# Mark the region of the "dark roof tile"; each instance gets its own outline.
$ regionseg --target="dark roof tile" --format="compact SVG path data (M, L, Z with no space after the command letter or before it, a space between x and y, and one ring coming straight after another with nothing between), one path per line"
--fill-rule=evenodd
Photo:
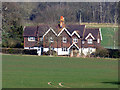
M39 25L38 28L38 34L39 36L43 36L45 33L46 32L47 32L50 27L47 25Z
M89 33L91 33L96 40L99 32L99 28L86 28L84 35L84 40L86 38Z
M37 36L37 32L36 34L37 30L37 26L26 26L24 29L23 37L24 36Z
M85 28L85 25L67 25L66 27L71 34L73 33L71 32L77 31L81 37L83 34L83 32Z

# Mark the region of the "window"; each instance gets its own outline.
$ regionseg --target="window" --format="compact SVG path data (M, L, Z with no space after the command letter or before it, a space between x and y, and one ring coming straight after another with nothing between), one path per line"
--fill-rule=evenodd
M78 42L78 38L73 38L73 42L76 43Z
M28 41L35 41L35 37L28 37Z
M51 47L51 50L54 50L54 47Z
M93 42L93 40L91 39L86 40L88 41L88 44L92 44Z
M64 47L63 46L62 51L67 51L67 49L68 48Z
M65 37L62 38L63 43L67 43L67 38Z
M98 38L97 42L100 43L100 39Z
M40 41L43 41L43 38L41 36Z
M86 43L84 42L86 41L82 41L82 44Z
M53 37L50 37L49 41L50 39L50 42L54 42L53 39Z
M89 53L92 52L92 48L90 47L88 47L88 51Z

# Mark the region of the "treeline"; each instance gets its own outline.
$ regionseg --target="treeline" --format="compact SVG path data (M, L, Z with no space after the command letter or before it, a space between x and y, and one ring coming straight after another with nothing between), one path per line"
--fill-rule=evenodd
M118 13L117 15L118 10L117 3L115 2L110 2L112 3L107 2L101 3L102 2L97 3L85 2L74 3L76 2L73 3L72 1L72 3L68 2L62 3L56 2L58 3L53 3L47 2L49 3L40 3L36 6L37 7L33 9L29 19L32 21L39 23L52 23L60 21L58 20L61 15L63 15L64 16L67 23L79 23L80 19L81 16L81 22L87 22L91 23L89 22L102 23L117 23L118 17Z
M117 23L118 21L118 3L116 2L108 2L100 3L102 2L97 3L87 2L53 2L55 3L47 2L43 2L45 3L39 2L3 2L2 5L2 46L5 47L23 47L23 37L22 37L24 25L25 26L30 24L35 25L42 23L47 24L54 24L59 23L59 19L61 15L65 17L65 23L79 23L81 20L81 22L96 23Z

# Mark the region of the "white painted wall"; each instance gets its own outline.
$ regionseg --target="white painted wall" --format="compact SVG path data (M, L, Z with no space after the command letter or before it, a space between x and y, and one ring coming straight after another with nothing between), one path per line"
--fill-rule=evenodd
M67 51L62 51L62 48L58 48L58 55L69 55L69 50Z
M40 57L41 53L41 47L31 47L33 48L29 47L24 47L24 49L33 49L37 50L37 53Z
M55 50L58 54L59 55L69 55L69 51L62 51L62 48L54 48L54 52ZM45 48L44 47L43 52L45 52L49 51L49 48Z
M29 49L29 47L24 47L24 49Z
M38 49L37 50L38 56L41 56L41 48L40 48Z
M90 54L96 51L96 48L82 48L82 53L86 56L88 54ZM79 50L79 55L81 55L81 47Z
M82 48L82 53L86 56L89 52L91 55L91 53L96 51L96 48ZM68 48L68 51L62 51L62 48L54 48L54 49L58 54L59 55L69 55L70 51ZM41 54L41 47L35 47L31 48L27 47L24 47L24 49L37 49L37 52L40 57ZM43 48L43 52L45 52L49 51L49 48ZM79 50L79 55L81 55L81 47Z
M43 52L45 52L49 51L49 48L43 48Z

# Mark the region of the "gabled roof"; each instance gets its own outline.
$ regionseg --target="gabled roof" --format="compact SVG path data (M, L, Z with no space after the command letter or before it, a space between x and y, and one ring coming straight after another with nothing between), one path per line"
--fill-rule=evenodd
M76 32L80 35L78 36L81 36L82 38L85 27L85 25L81 25L77 24L76 25L70 24L68 25L66 25L67 30L72 34L74 31L78 31Z
M67 49L69 49L73 46L74 46L78 49L80 48L74 43L72 43L72 45Z
M80 35L76 32L78 31L75 31L72 33L72 37L75 33L78 37L79 39L80 37Z
M37 36L37 26L26 26L25 28L24 26L24 31L23 36Z
M42 36L49 30L50 26L42 24L43 25L39 25L38 28L38 35L41 36Z
M85 29L84 38L82 39L85 39L89 34L90 36L90 32L92 35L95 39L96 41L98 36L99 30L99 28L87 28Z
M65 27L59 32L58 36L60 36L61 33L65 30L68 34L69 35L71 36L71 34Z
M48 31L43 35L44 38L45 34L46 36L48 32L49 33L51 31L57 36L56 32L50 27Z
M87 35L88 36L84 38L86 39L91 36L94 40L95 40L94 36L90 33Z
M23 36L36 36L34 37L39 36L43 36L44 34L44 36L51 30L52 30L55 35L58 36L65 30L66 31L68 35L72 36L72 35L76 34L77 36L82 38L82 36L84 40L87 36L91 35L90 34L91 32L92 37L96 40L98 36L99 31L100 32L100 36L102 41L102 37L101 30L98 28L85 28L85 25L76 25L70 24L65 26L67 27L65 27L61 30L59 32L59 28L60 29L58 25L53 25L52 29L51 27L50 29L50 26L43 24L36 26L28 26L24 27L24 31ZM59 34L56 33L57 31L58 33Z

